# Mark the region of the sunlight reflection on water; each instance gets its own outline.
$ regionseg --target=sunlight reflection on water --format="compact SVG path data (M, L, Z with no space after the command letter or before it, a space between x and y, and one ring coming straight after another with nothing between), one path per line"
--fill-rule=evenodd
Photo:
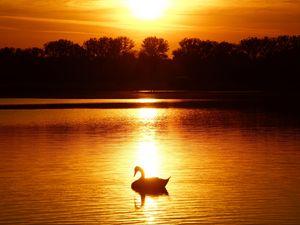
M160 101L158 99L146 98L140 98L142 99L138 99L137 102L142 103L154 103ZM152 110L150 109L149 109L150 111Z
M137 165L141 166L144 169L146 177L158 176L157 175L159 164L158 159L156 139L156 128L154 125L158 113L158 109L150 108L143 108L138 111L139 118L140 116L141 128L140 133L138 139L138 144Z
M284 224L295 225L300 223L299 211L300 203L300 148L300 125L299 120L269 112L249 112L234 110L202 109L175 109L136 108L130 109L22 110L0 111L0 224L226 224ZM170 196L142 196L130 189L130 185L137 177L133 179L133 169L137 164L145 168L146 175L164 178L172 177L167 187Z

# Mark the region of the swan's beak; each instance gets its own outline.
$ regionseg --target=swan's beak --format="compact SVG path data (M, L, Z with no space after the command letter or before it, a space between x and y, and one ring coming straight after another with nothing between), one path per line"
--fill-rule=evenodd
M135 169L134 173L134 177L133 175L134 178L137 172Z

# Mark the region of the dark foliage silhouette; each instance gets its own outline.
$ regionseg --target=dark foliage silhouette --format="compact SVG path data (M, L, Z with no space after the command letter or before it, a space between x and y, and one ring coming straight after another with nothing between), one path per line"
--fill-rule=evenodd
M162 38L158 38L154 36L155 37L148 37L143 40L142 46L140 52L140 57L146 57L162 59L167 58L167 53L169 49L169 45L167 41Z
M243 40L238 44L232 44L225 42L220 42L204 41L194 38L193 39L187 38L180 42L180 47L173 52L175 63L181 65L183 73L187 81L186 88L191 89L226 90L266 90L295 89L299 88L299 76L295 75L300 73L298 61L300 50L299 46L300 36L280 36L276 38L251 38Z
M169 45L167 41L163 38L159 38L155 37L148 37L143 40L138 56L137 62L138 79L138 83L143 84L143 88L148 89L163 89L167 87L169 78L168 76L171 74L170 69L172 66L168 58L167 53L169 49Z
M44 47L44 51L46 56L49 57L57 58L74 57L74 58L79 57L77 58L82 57L84 56L84 52L80 45L73 43L72 41L60 39L61 40L56 41L52 41L45 44Z
M1 74L0 93L2 97L9 96L17 96L21 97L32 96L75 96L85 93L89 96L98 91L105 90L167 89L208 90L237 90L241 91L250 90L285 92L300 90L300 36L280 36L272 38L268 37L262 38L253 37L242 40L237 44L204 40L196 38L186 38L180 41L179 48L173 51L173 58L168 57L169 44L164 38L148 37L143 40L140 50L136 50L134 41L127 37L120 37L114 38L108 37L92 38L84 42L82 46L71 41L62 39L46 43L43 48L31 48L23 49L7 47L0 49L0 58Z
M114 39L109 37L102 37L98 39L92 38L84 42L83 47L86 53L91 59L95 58L104 59L110 59L122 57L127 56L131 56L135 55L133 49L135 45L133 41L127 37L119 37Z

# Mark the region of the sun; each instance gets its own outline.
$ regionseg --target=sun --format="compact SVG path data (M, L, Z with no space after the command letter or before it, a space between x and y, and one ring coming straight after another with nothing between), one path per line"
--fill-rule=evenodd
M169 4L169 0L128 0L128 5L133 16L141 20L154 20L159 18L162 17Z

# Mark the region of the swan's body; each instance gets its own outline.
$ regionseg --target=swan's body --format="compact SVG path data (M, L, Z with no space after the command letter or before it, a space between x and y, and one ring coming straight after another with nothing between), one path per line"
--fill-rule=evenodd
M155 177L151 178L145 178L145 174L143 169L141 167L137 166L136 166L134 170L134 177L138 171L139 172L141 173L141 177L137 180L135 181L131 184L131 188L136 191L142 193L156 194L160 194L167 193L167 191L165 187L167 184L170 178L170 177L167 179L163 179Z

